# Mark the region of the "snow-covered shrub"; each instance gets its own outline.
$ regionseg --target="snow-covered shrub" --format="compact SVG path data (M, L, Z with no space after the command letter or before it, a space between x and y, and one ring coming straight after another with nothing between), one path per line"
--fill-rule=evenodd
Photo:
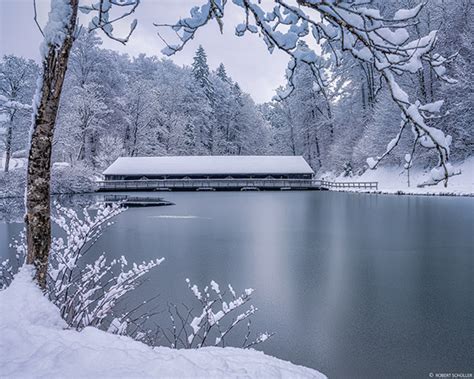
M351 162L346 162L343 167L343 176L346 177L352 177L353 175L353 171Z
M191 285L189 279L185 279L199 306L191 306L185 303L179 305L168 303L168 312L171 323L168 327L164 327L165 323L157 323L153 317L163 312L154 312L154 308L147 312L137 312L144 306L151 303L156 297L143 302L128 312L124 312L121 316L114 317L110 323L107 331L114 334L125 335L151 346L158 346L164 343L173 348L193 349L209 346L227 346L227 337L231 334L242 333L242 343L237 347L250 348L265 341L274 334L266 332L257 334L255 338L251 338L251 317L258 309L252 305L244 309L250 300L254 289L245 289L243 293L238 296L231 285L227 286L228 290L221 292L220 287L215 281L211 281L209 286L204 287L201 292L197 285ZM238 331L238 326L243 326Z
M164 337L172 348L197 348L205 346L225 346L226 337L237 325L247 323L247 331L243 339L242 347L248 348L266 340L272 335L264 332L250 341L250 318L258 309L251 305L246 310L242 309L250 300L254 289L247 289L239 297L230 284L227 291L221 292L219 285L213 281L201 291L187 279L188 286L199 303L198 313L194 316L194 309L183 305L182 309L172 303L168 306L171 322L171 328L165 328L155 324L150 328L147 323L154 314L149 311L136 316L136 312L149 301L142 302L137 307L116 315L115 307L118 301L142 284L142 277L155 267L161 264L164 258L129 265L124 257L107 261L104 253L93 261L85 255L96 243L106 228L114 223L110 220L121 213L126 209L119 203L110 205L98 204L84 209L81 215L72 209L60 205L56 202L53 207L53 222L64 232L62 236L53 237L48 268L48 294L51 301L59 308L61 316L71 327L80 330L89 325L106 330L110 333L124 335L156 347ZM12 247L16 249L17 262L7 260L0 264L0 291L8 286L27 256L25 233L21 232L19 240L13 241Z
M54 194L74 194L79 193L94 192L97 188L95 181L96 173L89 168L79 165L72 167L68 165L55 164L52 171L51 192ZM5 197L23 197L25 192L26 182L26 167L22 167L6 172L0 171L0 198Z
M75 211L55 203L53 221L65 232L65 237L53 237L52 242L48 272L48 294L52 302L57 305L60 310L61 315L70 326L79 330L87 326L104 327L104 323L112 316L114 306L123 296L140 285L140 279L153 268L159 265L164 259L157 259L139 264L133 263L130 267L124 257L107 261L104 252L92 263L84 263L84 256L98 240L106 228L114 223L110 220L125 210L121 203L110 205L98 204L94 210L95 215L91 215L91 209L84 209L82 217ZM0 288L7 286L15 270L11 262L4 262L0 271L1 278ZM14 242L18 257L23 263L26 252L25 234L22 233L20 240Z
M52 176L52 193L57 194L69 194L90 192L94 192L97 188L94 178L95 174L93 170L84 166L80 165L75 166L55 164L53 167Z
M191 285L190 279L185 279L199 305L197 313L194 313L194 309L184 305L181 308L173 304L169 304L168 309L172 325L171 329L161 331L172 348L198 348L206 346L226 346L226 337L240 324L246 323L247 329L241 347L249 348L263 342L273 335L267 332L259 334L256 339L250 341L251 329L251 316L258 310L252 304L246 309L242 309L251 300L251 296L254 290L250 288L244 290L243 294L237 295L230 283L225 291L221 291L219 284L213 281L201 291L196 284Z
M61 315L72 327L80 329L86 326L93 326L100 327L107 317L111 316L114 307L117 301L140 284L140 278L163 261L163 258L152 260L139 264L133 263L130 268L125 258L115 259L108 262L103 252L93 263L85 264L81 260L102 235L104 229L112 224L111 219L124 211L121 204L106 205L102 204L98 205L95 216L91 216L89 210L85 209L81 218L74 210L55 204L56 214L52 220L65 232L66 237L53 238L51 250L50 266L48 271L49 277L49 292L51 300L60 308Z

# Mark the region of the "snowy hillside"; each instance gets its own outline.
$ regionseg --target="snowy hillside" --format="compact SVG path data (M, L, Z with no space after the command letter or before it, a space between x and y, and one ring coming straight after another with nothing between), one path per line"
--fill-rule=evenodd
M432 195L437 194L470 195L474 195L474 157L470 157L460 164L453 164L455 170L462 174L451 177L446 188L443 183L439 183L435 186L427 186L419 189L417 185L426 181L430 178L430 167L425 170L418 168L411 169L410 174L410 188L407 183L407 172L403 167L393 166L381 166L375 170L368 170L359 176L346 177L342 176L336 177L330 173L326 173L319 177L328 180L334 180L338 182L349 182L353 181L362 182L367 182L374 181L378 182L378 191L385 193L393 193L402 192L408 194L425 194ZM345 189L343 190L360 191L365 192L365 190L351 189Z
M224 378L326 378L317 371L274 358L257 351L232 348L205 348L197 350L175 350L163 347L153 348L126 337L109 334L89 326L81 332L66 329L66 324L60 317L57 308L45 298L31 280L31 269L23 268L10 286L0 294L0 371L2 377L45 377L49 378L64 377L98 378L113 377L131 377Z

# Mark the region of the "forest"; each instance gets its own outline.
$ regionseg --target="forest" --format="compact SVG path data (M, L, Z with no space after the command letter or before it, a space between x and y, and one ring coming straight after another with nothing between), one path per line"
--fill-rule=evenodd
M302 155L320 177L328 173L347 176L359 175L368 170L367 157L382 155L388 142L397 134L400 112L379 72L369 63L355 60L344 52L336 64L323 53L317 63L324 75L324 86L317 82L308 64L297 63L291 83L285 88L275 88L275 100L257 105L252 99L226 71L225 62L216 67L209 67L205 46L196 50L192 65L179 67L169 59L141 54L135 57L102 48L100 35L83 31L74 42L58 113L53 152L53 192L83 192L93 188L95 178L119 156L194 155ZM439 104L441 114L430 118L430 124L452 137L451 162L461 162L473 154L474 97L472 93L474 50L472 24L473 7L470 1L462 0L453 8L444 1L429 1L423 9L416 24L410 31L417 39L434 28L439 29L436 47L437 54L452 58L447 67L450 82L441 81L428 63L414 75L402 74L396 79L410 91L409 95L422 103ZM25 162L31 118L31 103L35 91L39 67L35 61L12 55L4 55L0 64L0 109L2 116L0 145L2 168L0 178L4 194L20 194L26 177ZM412 152L413 139L410 133L405 133L392 153L380 164L403 167L406 155ZM414 165L423 168L433 166L438 158L431 150L422 147L414 153ZM385 15L393 14L400 5L377 1ZM301 40L298 47L303 51L310 48ZM292 92L283 98L277 94Z

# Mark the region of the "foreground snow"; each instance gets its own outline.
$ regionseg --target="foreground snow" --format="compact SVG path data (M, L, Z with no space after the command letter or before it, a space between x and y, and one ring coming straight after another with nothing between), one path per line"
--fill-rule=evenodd
M283 378L326 378L320 372L274 358L257 351L232 348L205 348L197 350L175 350L163 347L152 348L126 337L109 334L90 327L78 332L66 329L66 325L59 315L57 308L45 298L31 280L31 269L23 268L9 287L0 293L0 377L116 377L172 377L187 378L191 377L262 378L278 377Z
M368 170L360 176L346 177L341 176L335 177L327 173L321 176L328 180L334 180L338 182L364 182L374 181L378 182L378 191L369 191L362 189L343 189L344 191L367 192L397 193L412 194L441 195L459 195L470 196L474 195L474 157L470 157L461 164L452 164L455 170L461 170L461 175L457 175L450 178L446 189L443 183L439 183L435 186L429 186L422 188L418 188L417 185L424 182L430 178L430 168L425 170L414 168L410 171L410 176L411 186L408 188L407 179L407 174L403 167L387 167L381 166L375 170Z

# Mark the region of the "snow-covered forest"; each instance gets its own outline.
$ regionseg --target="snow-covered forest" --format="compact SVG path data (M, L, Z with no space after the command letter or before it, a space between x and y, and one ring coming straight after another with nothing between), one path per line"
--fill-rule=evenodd
M56 192L76 192L93 188L92 179L119 156L189 155L303 155L319 176L327 173L351 175L360 174L368 169L366 158L382 154L398 128L400 113L379 73L368 63L358 62L343 54L338 65L322 56L318 64L323 68L330 86L320 89L308 65L301 63L296 68L293 80L294 90L285 100L256 104L252 99L226 71L225 62L216 67L209 67L204 46L197 49L192 66L179 67L167 58L141 55L133 57L102 48L100 35L83 31L74 43L57 120L53 155ZM426 34L433 28L439 29L436 51L445 56L456 56L446 69L455 82L447 83L440 80L428 64L414 75L404 75L398 78L410 91L409 95L423 103L431 103L443 98L442 115L431 120L432 124L452 137L451 162L461 162L473 154L474 97L472 93L473 57L472 4L466 0L453 7L443 1L430 1L420 13L418 22L411 31L416 38ZM2 173L1 183L19 183L25 175L24 166L30 121L31 104L39 68L34 61L10 55L2 57L0 88L3 104L1 151L3 172L18 168L13 174ZM412 137L407 133L381 165L404 167L405 157L412 150ZM422 168L434 166L438 157L429 149L417 149L415 165ZM391 15L401 6L397 3L375 2L384 14ZM7 101L18 106L7 107Z
M99 174L119 156L196 155L264 155L270 152L271 130L250 95L243 92L227 73L223 64L212 70L208 65L204 48L198 49L192 67L179 67L169 60L141 55L134 58L101 48L100 38L95 34L82 33L76 41L72 52L57 121L53 157L58 192L75 191L72 181L77 175L84 185L83 191L92 188L82 179ZM1 90L5 97L22 104L30 104L35 90L38 67L33 61L13 56L5 56L1 62L2 80ZM20 166L16 176L10 173L9 178L26 175L21 163L27 143L31 108L25 107L12 111L9 121L4 123L3 151L18 159L19 164L4 161L3 167L5 172ZM17 93L13 86L21 86L21 91Z

